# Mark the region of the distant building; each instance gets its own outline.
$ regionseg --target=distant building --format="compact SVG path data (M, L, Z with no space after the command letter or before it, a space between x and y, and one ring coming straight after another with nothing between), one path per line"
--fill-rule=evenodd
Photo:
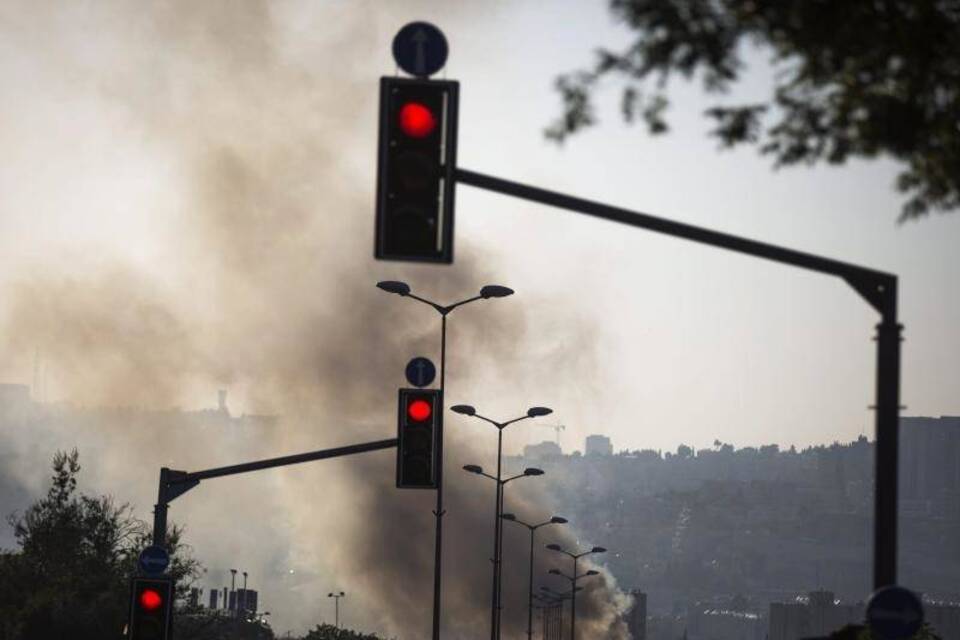
M218 607L218 597L220 593L218 589L211 589L209 592L209 608L212 610L216 610Z
M194 587L192 587L190 591L189 601L188 599L189 606L194 608L198 607L201 595L201 589Z
M646 626L647 610L647 594L637 590L632 590L633 603L624 615L624 619L627 625L628 630L634 640L647 640Z
M933 630L942 638L960 638L960 603L924 600L923 605L925 619Z
M960 416L943 416L938 418L928 417L904 417L900 419L899 472L899 494L902 512L918 516L946 517L953 520L960 518Z
M859 624L863 622L865 614L864 604L841 604L834 596L833 592L820 590L811 592L805 597L801 597L790 603L771 603L770 607L768 640L799 640L813 636L826 636L848 624Z
M689 608L687 619L687 640L765 640L766 635L765 621L761 615L754 612L740 611L696 605Z
M561 456L562 452L561 447L557 444L551 441L545 441L538 444L525 446L523 454L524 458L533 459L541 459Z
M239 602L240 609L250 612L255 612L258 599L258 593L256 590L239 588L229 594L229 602L228 607L230 611L236 611Z
M608 437L601 435L591 435L586 437L585 448L585 455L589 455L593 454L597 455L610 456L613 454L613 447L611 441Z

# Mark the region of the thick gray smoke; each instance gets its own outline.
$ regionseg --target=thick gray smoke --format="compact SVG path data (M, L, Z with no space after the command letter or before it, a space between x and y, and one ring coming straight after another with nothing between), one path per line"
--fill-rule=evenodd
M396 28L421 12L401 13L394 3L180 2L147 5L113 1L73 6L7 3L0 26L9 45L24 54L43 92L62 93L65 111L79 105L77 129L89 118L112 143L135 147L147 177L163 185L159 201L135 203L155 213L150 260L108 254L53 259L25 267L4 295L3 376L21 381L39 348L57 396L75 405L167 409L196 402L197 390L231 389L230 400L252 412L283 416L277 424L234 429L151 429L158 419L133 412L94 413L53 434L2 432L7 445L42 470L53 451L28 443L80 448L87 486L134 502L139 516L147 519L159 465L196 469L294 452L391 437L403 364L415 354L439 358L439 317L427 308L373 288L378 279L402 279L435 300L452 301L509 278L462 241L454 267L400 266L373 262L371 253L376 74L390 69L385 45ZM207 482L172 504L171 520L188 524L187 539L211 572L199 583L209 589L229 583L227 567L249 570L279 629L296 629L330 616L325 595L332 588L348 591L343 614L348 625L413 639L428 636L433 562L433 494L394 489L392 452L379 452L337 461ZM449 413L444 568L444 638L480 638L488 627L493 494L491 484L458 471L464 463L492 466L496 432ZM519 301L523 292L510 299L478 302L450 315L447 403L470 402L494 417L511 418L531 404L549 404L551 388L532 401L511 393L510 364L521 360L527 343L555 370L590 346L591 329L578 336L534 336ZM626 637L615 616L626 603L609 574L586 591L578 610L584 637ZM508 637L526 628L526 537L508 531L504 603ZM531 479L510 485L507 508L530 520L551 514ZM99 212L74 192L71 207L92 226L100 224ZM576 545L574 535L555 527L537 541ZM84 156L62 139L62 157L79 163ZM556 561L540 553L536 573L541 577ZM470 18L447 9L439 12L449 22ZM96 188L111 191L109 173ZM566 341L579 345L576 354L564 351ZM103 173L118 169L104 159Z

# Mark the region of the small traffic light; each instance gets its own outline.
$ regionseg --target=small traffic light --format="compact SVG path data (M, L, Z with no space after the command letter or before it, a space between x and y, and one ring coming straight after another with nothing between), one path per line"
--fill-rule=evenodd
M171 623L173 599L173 581L167 577L134 577L131 581L131 596L128 640L169 640L171 636Z
M435 389L399 389L398 421L397 488L436 488L439 462L437 458L437 442L442 428L441 399L440 391Z
M458 82L384 77L380 84L380 110L375 245L375 257L379 259L451 263L453 258L454 179L456 148Z

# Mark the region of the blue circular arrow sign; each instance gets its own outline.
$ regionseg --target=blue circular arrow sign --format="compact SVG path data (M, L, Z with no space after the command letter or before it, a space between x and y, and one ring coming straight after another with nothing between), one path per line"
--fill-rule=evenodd
M923 611L920 599L912 592L902 587L896 586L890 586L879 589L872 595L867 606L866 616L869 627L872 633L881 640L905 640L912 637L921 627L923 620Z
M154 575L162 574L168 566L170 558L166 550L158 546L148 546L142 550L139 556L139 565L142 571L147 574Z
M424 357L415 357L409 361L404 372L409 383L417 387L425 387L429 385L434 381L436 374L436 370L434 364L428 359Z
M393 56L398 66L406 72L417 77L425 78L438 71L444 66L448 53L447 40L441 31L435 26L427 22L418 21L409 23L400 29L393 40L392 47Z

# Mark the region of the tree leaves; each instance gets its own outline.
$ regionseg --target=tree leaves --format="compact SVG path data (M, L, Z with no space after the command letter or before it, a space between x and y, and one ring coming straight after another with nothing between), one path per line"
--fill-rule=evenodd
M706 94L724 93L739 79L743 66L738 52L746 42L771 51L776 74L775 90L766 103L716 106L707 109L705 115L717 122L712 132L726 149L747 142L773 158L775 167L818 163L842 164L851 159L888 155L904 165L896 187L908 196L899 221L917 218L930 212L960 209L960 4L941 0L886 0L882 2L784 2L780 0L611 0L610 11L636 34L635 42L619 53L600 48L593 67L560 76L555 83L563 105L562 114L544 133L557 143L598 121L591 98L600 81L610 76L625 82L620 108L625 122L644 121L651 135L667 131L665 86L674 72L688 79L699 78ZM645 96L644 83L654 76L656 92Z

